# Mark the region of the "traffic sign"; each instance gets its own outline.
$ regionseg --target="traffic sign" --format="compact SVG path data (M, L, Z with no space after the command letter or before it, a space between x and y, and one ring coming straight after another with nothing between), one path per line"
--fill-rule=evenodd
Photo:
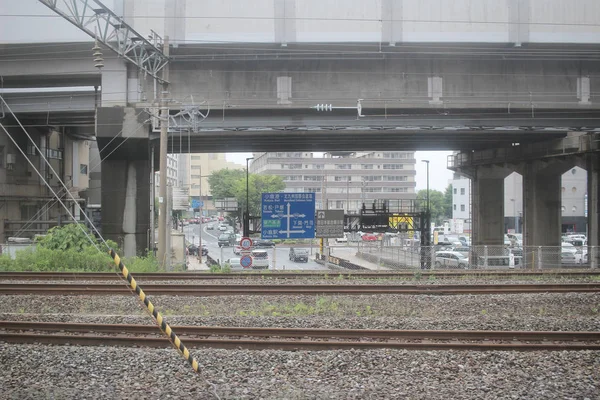
M250 268L252 265L252 257L248 255L244 255L240 260L240 264L241 264L243 268Z
M192 199L192 208L196 209L204 206L204 202L198 199Z
M316 229L316 237L321 238L340 238L344 236L344 210L317 210Z
M240 247L244 250L248 250L251 248L253 243L251 238L247 237L243 237L240 241Z
M261 238L266 239L312 238L315 238L315 225L314 221L315 205L315 193L262 193L262 221Z

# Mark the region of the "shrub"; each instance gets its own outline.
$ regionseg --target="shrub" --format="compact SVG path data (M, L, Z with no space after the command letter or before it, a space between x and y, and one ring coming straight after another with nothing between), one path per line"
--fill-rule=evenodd
M127 267L129 271L133 273L146 272L158 272L160 268L158 261L153 255L149 255L145 257L134 257L126 259L123 262Z

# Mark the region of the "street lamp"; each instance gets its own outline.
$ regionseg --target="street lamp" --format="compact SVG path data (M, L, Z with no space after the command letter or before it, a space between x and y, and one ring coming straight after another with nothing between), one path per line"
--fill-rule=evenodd
M254 157L248 157L250 158L246 158L246 211L244 221L243 234L244 238L249 236L249 165L249 161L254 159Z
M431 240L431 219L430 206L429 183L429 160L421 160L427 164L427 215L425 219L427 235L426 233L425 242L421 241L426 247L430 246ZM421 252L425 251L425 258L423 252L421 255L421 269L431 269L431 248L422 248Z
M423 163L424 161L427 165L427 205L427 210L429 214L430 212L430 206L429 187L429 160L422 160Z

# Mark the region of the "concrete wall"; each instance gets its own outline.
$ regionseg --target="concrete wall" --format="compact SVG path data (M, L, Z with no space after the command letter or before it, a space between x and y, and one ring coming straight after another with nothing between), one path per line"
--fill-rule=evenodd
M288 43L299 42L380 42L384 43L417 42L456 42L475 43L498 42L525 43L529 42L552 43L597 43L600 39L600 3L595 0L578 0L572 3L561 0L460 0L451 1L429 0L371 0L257 0L250 2L235 0L109 0L104 3L120 15L141 34L148 34L151 29L162 35L167 34L177 41L217 42L230 41ZM0 43L81 41L87 39L74 26L58 17L52 17L52 12L36 0L2 1L0 10ZM14 15L42 15L43 17L20 17Z

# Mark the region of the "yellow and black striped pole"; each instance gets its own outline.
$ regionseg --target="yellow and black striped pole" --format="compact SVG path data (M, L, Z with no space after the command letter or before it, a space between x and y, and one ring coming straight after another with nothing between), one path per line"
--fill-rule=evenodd
M146 307L150 312L157 322L162 332L166 334L172 344L189 363L195 372L199 373L199 365L179 338L150 301L144 292L135 280L114 250L110 249L109 253L132 289L136 292Z

